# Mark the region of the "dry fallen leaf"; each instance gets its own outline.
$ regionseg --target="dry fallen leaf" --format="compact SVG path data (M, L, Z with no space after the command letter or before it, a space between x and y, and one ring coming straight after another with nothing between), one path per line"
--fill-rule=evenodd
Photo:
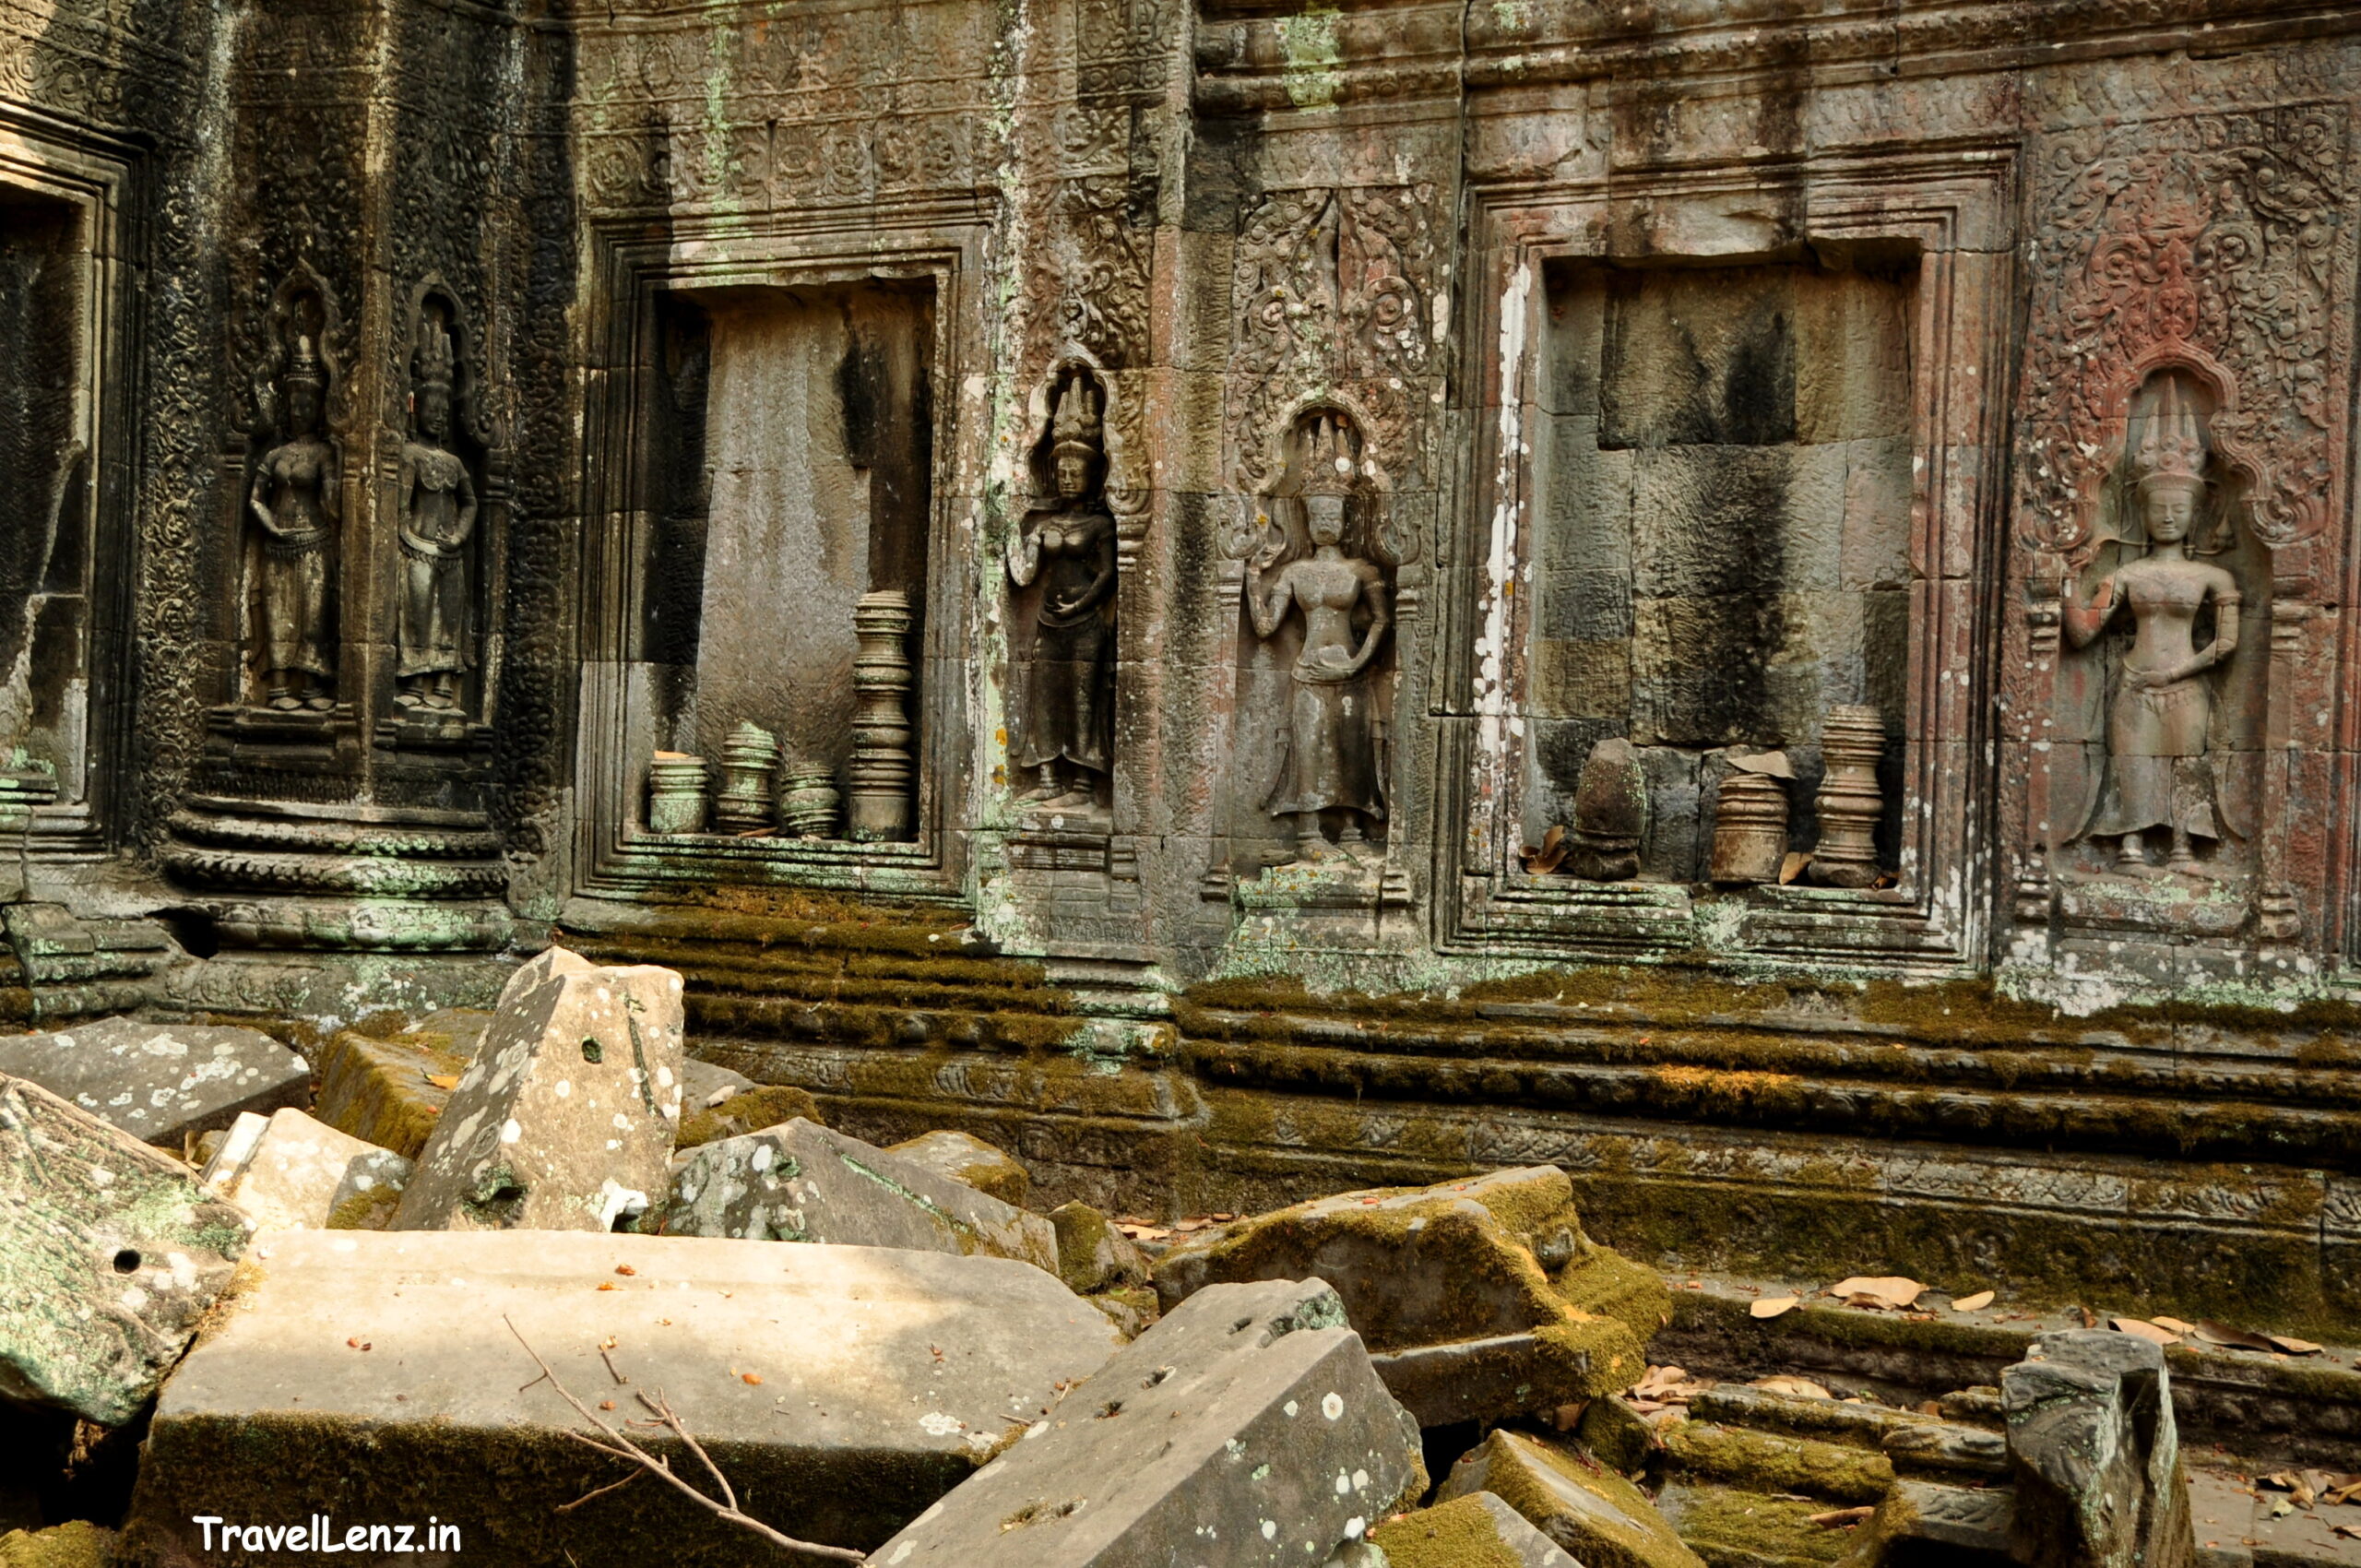
M1833 1400L1836 1397L1829 1389L1812 1381L1798 1377L1781 1375L1753 1380L1747 1386L1766 1392L1794 1397L1803 1397Z
M1560 826L1553 826L1547 830L1539 846L1527 846L1523 852L1524 870L1532 874L1548 874L1556 872L1568 854L1565 829Z
M1920 1282L1903 1277L1851 1277L1828 1289L1828 1294L1843 1299L1850 1304L1861 1304L1855 1299L1868 1297L1874 1305L1890 1310L1904 1310L1914 1305L1927 1287Z
M1970 1313L1982 1310L1989 1306L1995 1298L1995 1292L1989 1289L1967 1296L1955 1298L1951 1302L1952 1311L1962 1313Z
M2187 1336L2193 1335L2195 1331L2194 1325L2183 1320L2162 1314L2153 1314L2150 1320L2161 1327L2180 1336Z
M1822 1512L1809 1516L1809 1522L1823 1528L1851 1527L1870 1518L1876 1513L1873 1506L1863 1505Z
M760 1385L764 1380L759 1374L752 1372L741 1373L742 1382L751 1385Z
M1782 885L1791 885L1799 877L1811 860L1811 853L1803 851L1792 851L1784 857L1777 882Z
M2266 1336L2279 1350L2295 1355L2311 1355L2322 1353L2323 1347L2319 1344L2291 1336L2271 1335Z
M1792 1294L1757 1300L1750 1307L1750 1316L1757 1319L1770 1319L1778 1317L1800 1305L1800 1298Z
M2361 1475L2342 1475L2334 1478L2322 1493L2323 1501L2332 1505L2345 1504L2361 1496Z
M2133 1317L2116 1316L2109 1319L2110 1324L2116 1331L2134 1336L2162 1346L2180 1344L2180 1336L2152 1322Z
M457 1075L444 1074L425 1074L425 1080L434 1087L447 1091L456 1088L458 1079Z
M615 1267L614 1271L617 1275L629 1277L637 1274L635 1266L628 1264L618 1264Z
M2269 1353L2278 1349L2272 1340L2261 1335L2211 1320L2200 1320L2193 1327L2193 1336L2202 1343Z
M602 1282L597 1286L597 1289L602 1291L611 1291L620 1288L611 1280Z

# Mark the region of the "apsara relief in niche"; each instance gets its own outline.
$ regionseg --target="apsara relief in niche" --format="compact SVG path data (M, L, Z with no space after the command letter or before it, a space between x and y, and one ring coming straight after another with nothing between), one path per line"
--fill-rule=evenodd
M2302 926L2295 885L2321 872L2291 864L2285 846L2299 829L2288 780L2303 748L2327 740L2297 731L2289 717L2329 674L2327 650L2308 647L2303 627L2335 579L2329 524L2337 512L2344 420L2336 383L2349 357L2353 227L2346 216L2348 126L2341 107L2298 106L2113 127L2059 138L2045 166L2031 285L2035 310L2019 417L2022 541L2032 552L2028 605L2035 665L2049 681L2029 812L2039 865L2020 886L2019 917L2036 918L2051 895L2070 923L2286 940Z
M412 360L412 431L400 457L398 546L401 559L397 678L405 706L451 713L461 706L460 682L472 662L469 562L479 506L475 486L466 460L452 449L455 365L453 337L447 315L432 301L421 310Z
M1049 445L1049 493L1037 502L1008 545L1007 570L1029 612L1031 642L1023 664L1023 695L1013 760L1036 777L1024 802L1046 811L1087 811L1102 806L1111 767L1117 558L1114 519L1102 499L1107 466L1102 436L1105 395L1089 373L1078 370L1062 381L1054 403Z
M327 374L320 356L318 324L300 313L278 389L279 441L265 451L254 469L247 507L255 529L253 609L257 633L252 661L261 683L261 699L279 711L332 708L338 649L334 617L333 573L341 494L340 462L337 447L321 431Z

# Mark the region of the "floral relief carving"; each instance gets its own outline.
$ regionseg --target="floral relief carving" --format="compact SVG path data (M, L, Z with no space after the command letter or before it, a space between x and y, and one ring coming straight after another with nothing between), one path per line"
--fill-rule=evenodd
M2199 366L2225 388L2211 431L2225 460L2250 476L2249 526L2274 549L2316 535L2329 523L2343 418L2331 386L2331 366L2349 357L2355 246L2346 162L2350 123L2343 106L2302 105L2120 125L2059 140L2041 178L2031 297L2053 304L2037 310L2019 419L2027 475L2020 530L2029 547L2080 562L2096 546L2096 506L2107 466L2122 449L2130 397L2153 369L2170 362Z
M1432 186L1323 188L1266 193L1241 221L1233 275L1233 379L1226 438L1241 491L1265 493L1276 481L1282 459L1275 443L1291 413L1314 397L1334 394L1352 406L1363 422L1375 465L1394 479L1424 465L1428 426L1418 407L1434 346L1430 327L1433 285Z

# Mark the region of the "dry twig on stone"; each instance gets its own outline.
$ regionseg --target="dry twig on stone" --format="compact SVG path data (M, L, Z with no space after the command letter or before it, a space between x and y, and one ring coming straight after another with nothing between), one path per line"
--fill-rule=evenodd
M749 1531L786 1550L833 1561L858 1564L867 1562L866 1554L857 1550L806 1541L789 1536L741 1511L730 1482L659 1392L652 1397L643 1391L635 1396L658 1425L674 1434L696 1458L719 1488L720 1498L709 1497L673 1471L666 1458L651 1454L599 1417L564 1386L554 1372L504 1313L503 1322L539 1367L541 1377L582 1418L606 1435L605 1443L574 1429L563 1429L565 1435L590 1448L640 1467L638 1470L565 1506L568 1510L625 1485L642 1472L654 1475L720 1519Z

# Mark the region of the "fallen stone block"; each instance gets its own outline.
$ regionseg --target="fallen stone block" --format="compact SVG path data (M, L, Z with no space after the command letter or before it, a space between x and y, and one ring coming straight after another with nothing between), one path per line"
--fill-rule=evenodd
M1370 1539L1382 1552L1383 1568L1588 1568L1569 1556L1506 1503L1491 1492L1477 1491L1421 1511L1403 1515L1371 1530Z
M148 1023L120 1016L60 1031L0 1038L0 1073L30 1081L156 1146L180 1152L190 1136L227 1126L243 1111L263 1111L306 1102L311 1073L303 1059L268 1036L243 1028Z
M1502 1418L1597 1396L1631 1384L1645 1368L1641 1346L1670 1315L1669 1293L1659 1277L1593 1243L1582 1233L1565 1173L1537 1166L1415 1189L1381 1189L1321 1199L1197 1233L1174 1245L1155 1265L1157 1289L1169 1307L1211 1282L1314 1276L1334 1282L1392 1390L1426 1425Z
M200 1318L227 1283L252 1234L252 1224L235 1206L206 1192L184 1166L119 1128L28 1082L0 1076L0 1396L61 1408L103 1425L131 1420L185 1348Z
M260 1227L281 1229L383 1229L390 1219L412 1170L411 1161L321 1123L299 1111L284 1108L267 1118L252 1113L242 1114L202 1173L202 1184L238 1205Z
M718 1107L737 1095L753 1090L757 1086L747 1076L725 1066L689 1057L683 1062L683 1117Z
M1060 1274L1071 1289L1086 1295L1148 1284L1152 1275L1145 1256L1103 1213L1077 1201L1053 1209L1048 1218L1056 1230Z
M658 1229L664 1235L825 1242L1009 1257L1057 1274L1058 1250L1055 1229L1047 1219L1014 1207L864 1142L800 1119L706 1146L690 1152L676 1170Z
M1846 1559L1847 1563L1886 1565L1900 1568L1924 1561L1937 1561L1951 1568L2011 1568L2010 1539L2015 1496L2008 1487L1966 1487L1905 1479L1899 1480L1863 1529Z
M2192 1568L2197 1551L2162 1347L2136 1336L2096 1330L2074 1330L2040 1335L2024 1360L2004 1370L2000 1386L2009 1455L2017 1483L2011 1540L2020 1562L2036 1568Z
M718 1106L700 1111L687 1101L676 1149L693 1148L801 1118L819 1125L826 1124L814 1097L807 1090L790 1086L762 1086L730 1096Z
M503 992L498 1015L451 1095L402 1195L394 1224L402 1229L609 1229L662 1200L680 1113L682 1057L682 980L676 972L654 967L602 968L554 947L521 968Z
M1589 1568L1703 1568L1703 1560L1687 1548L1643 1492L1624 1478L1591 1461L1534 1437L1500 1429L1457 1461L1440 1492L1439 1502L1487 1493L1499 1497L1548 1538Z
M379 1039L344 1030L333 1037L319 1057L320 1086L314 1114L325 1124L413 1160L421 1154L470 1057L448 1049L449 1037L439 1035Z
M1097 1372L1118 1345L1112 1327L1046 1273L1009 1261L903 1251L586 1233L299 1231L258 1242L258 1261L168 1384L153 1419L126 1533L139 1561L222 1560L202 1551L194 1517L296 1524L325 1515L334 1527L435 1518L459 1530L457 1562L600 1565L771 1561L769 1550L644 1478L566 1514L555 1510L631 1473L564 1434L587 1429L538 1370L512 1324L568 1391L615 1424L646 1414L635 1396L661 1392L756 1517L798 1538L870 1549L967 1478L992 1443L1054 1408L1059 1389ZM705 1479L694 1455L642 1427L626 1429L683 1473Z
M879 1568L1111 1568L1124 1564L1321 1564L1425 1485L1417 1425L1380 1382L1334 1290L1318 1279L1211 1288L1196 1294L1121 1352L1000 1455L872 1555Z
M954 1181L962 1182L1012 1206L1023 1207L1030 1196L1030 1174L1021 1163L991 1143L960 1131L938 1130L890 1146L890 1151Z

